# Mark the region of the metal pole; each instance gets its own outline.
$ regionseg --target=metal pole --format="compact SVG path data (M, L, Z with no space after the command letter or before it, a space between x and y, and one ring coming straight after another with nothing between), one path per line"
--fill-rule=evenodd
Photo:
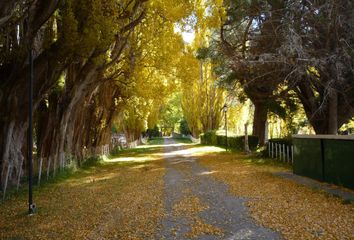
M28 165L29 185L28 202L29 212L28 212L31 216L35 211L35 206L33 203L33 192L32 188L33 184L33 163L32 159L33 139L32 119L33 117L33 51L34 50L30 49L29 54L29 64L30 68L29 85L29 92L28 115L29 119L28 130L28 156L27 154L28 160Z
M227 112L225 109L225 125L226 139L226 151L228 151L228 143L227 128Z

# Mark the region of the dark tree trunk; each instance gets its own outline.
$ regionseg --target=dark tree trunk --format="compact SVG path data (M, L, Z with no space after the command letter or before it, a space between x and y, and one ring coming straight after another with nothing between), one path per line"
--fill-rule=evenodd
M337 92L333 89L331 89L332 91L329 96L328 103L328 134L334 134L334 135L338 134L338 96Z
M265 143L265 135L267 116L267 110L268 110L266 106L263 102L257 101L258 102L254 102L255 109L254 110L253 129L253 135L257 136L259 139L258 144L260 145L258 146L263 146Z
M296 90L297 94L303 105L307 117L311 125L314 129L317 134L338 134L338 129L345 123L352 118L354 114L351 106L347 103L341 103L341 99L339 94L333 88L326 99L324 99L315 95L312 89L311 89L304 83L300 83Z

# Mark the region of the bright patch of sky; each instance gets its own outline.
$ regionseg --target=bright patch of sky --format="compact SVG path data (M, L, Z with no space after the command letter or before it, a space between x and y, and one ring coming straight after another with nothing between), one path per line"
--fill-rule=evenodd
M190 29L186 30L181 28L179 24L175 24L174 31L176 33L182 34L181 35L183 39L186 44L191 44L193 41L195 37L195 31L192 29Z
M195 37L195 33L194 29L196 24L196 18L194 14L193 14L188 17L184 19L181 23L176 23L174 27L174 32L177 33L181 34L181 35L183 39L186 44L190 44L194 41Z
M195 37L195 35L194 31L192 32L182 32L182 36L184 41L188 44L192 43Z

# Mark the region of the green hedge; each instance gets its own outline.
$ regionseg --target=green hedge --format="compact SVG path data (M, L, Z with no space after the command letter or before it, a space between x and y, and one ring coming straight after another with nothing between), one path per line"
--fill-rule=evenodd
M220 135L216 135L216 131L210 131L201 135L201 144L208 145L212 145L225 147L226 145L226 136ZM244 150L244 136L237 136L235 137L228 137L227 139L228 147L239 150ZM253 150L257 148L258 142L258 138L259 137L250 135L249 137L248 135L249 146L251 150Z

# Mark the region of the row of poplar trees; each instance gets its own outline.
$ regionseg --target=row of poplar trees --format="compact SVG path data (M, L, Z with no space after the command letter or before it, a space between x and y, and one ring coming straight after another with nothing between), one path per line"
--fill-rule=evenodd
M35 137L35 163L39 169L55 175L56 171L64 168L73 158L80 166L88 152L93 152L98 147L110 142L112 125L117 118L125 119L135 126L142 125L142 119L131 121L129 117L143 115L147 110L139 112L139 108L148 108L151 104L131 95L137 88L146 95L153 95L148 91L155 92L161 95L166 93L160 79L152 78L151 72L163 67L157 66L162 57L166 56L165 52L176 50L183 46L182 39L171 39L174 33L174 21L185 16L191 8L182 7L190 1L173 2L161 0L34 0L0 0L0 7L0 183L0 190L4 188L5 183L9 185L18 184L21 177L26 176L26 154L27 150L26 139L29 121L28 98L30 64L28 52L33 51L34 94L33 99L33 109ZM161 45L156 36L170 37L171 44ZM142 130L135 127L130 137L132 141L139 136ZM143 74L134 74L134 69L138 69ZM122 111L127 105L131 106L129 111ZM173 13L175 7L180 10L179 14ZM151 91L154 85L160 91ZM148 50L144 50L144 46L153 46ZM173 40L180 40L180 45L176 44ZM150 57L150 62L143 61ZM167 66L169 61L163 61ZM154 79L155 83L148 82ZM139 120L139 124L134 123Z

